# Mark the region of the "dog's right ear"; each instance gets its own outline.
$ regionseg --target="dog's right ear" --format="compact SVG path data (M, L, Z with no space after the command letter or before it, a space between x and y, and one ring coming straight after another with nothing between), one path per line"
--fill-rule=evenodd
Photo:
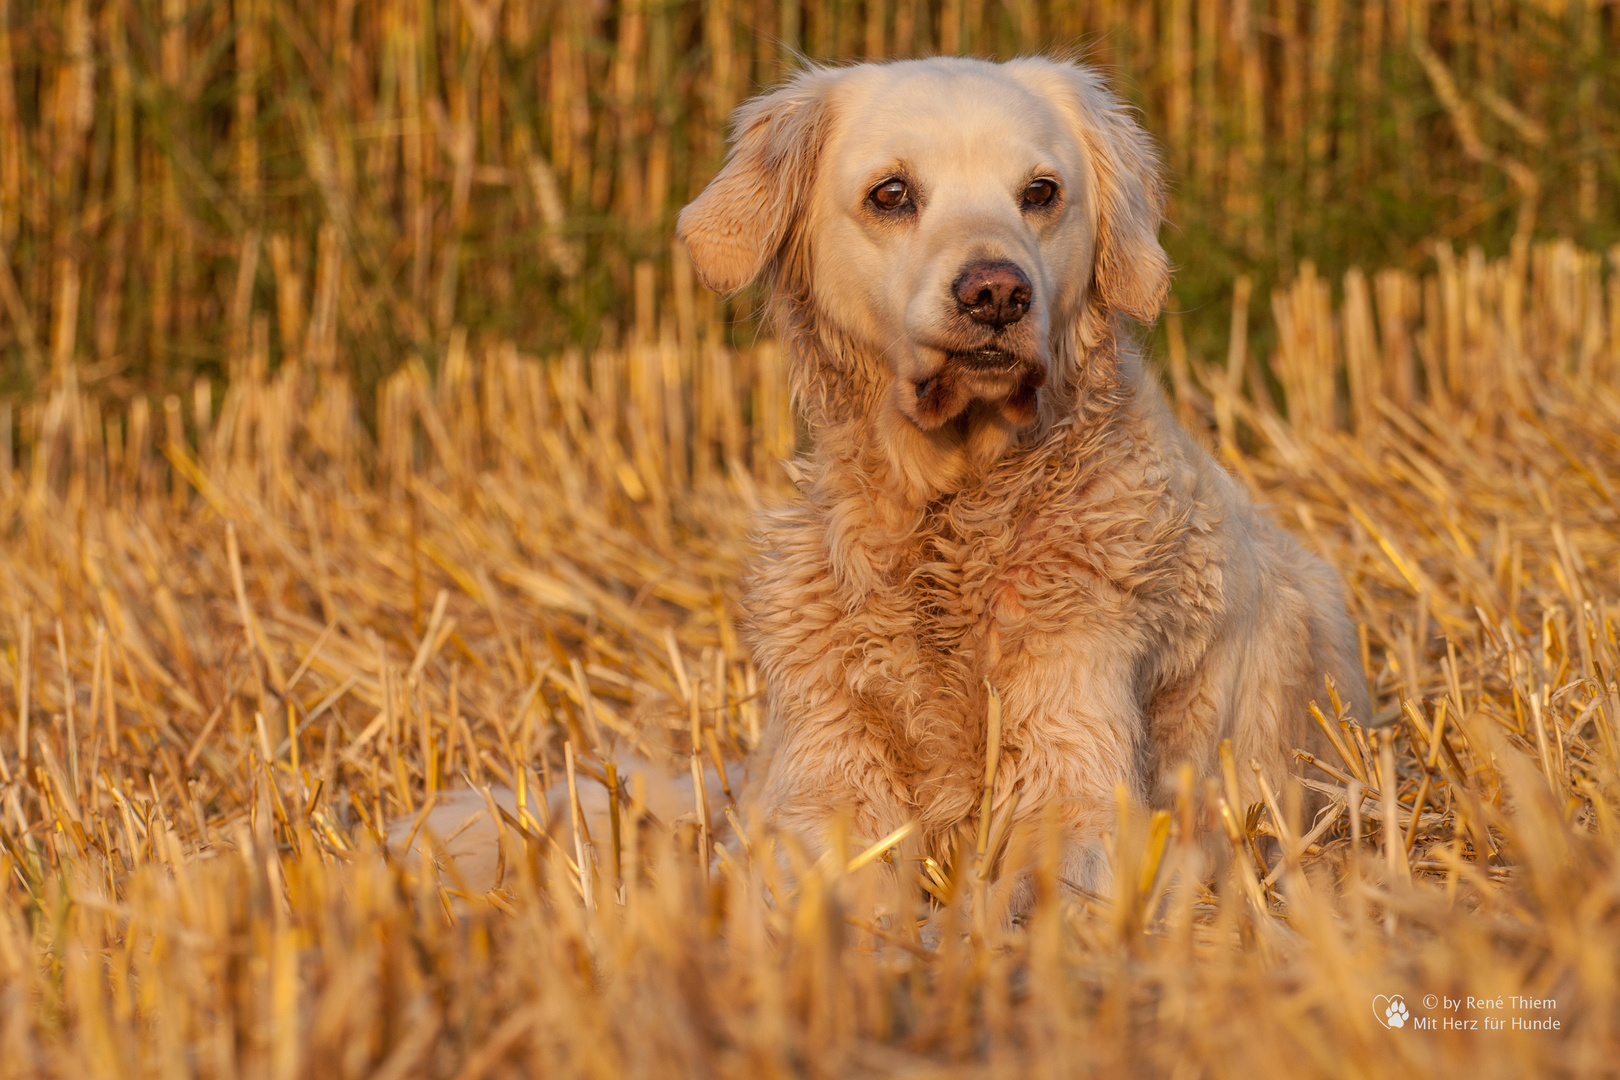
M744 103L733 115L733 146L720 172L678 216L676 232L689 251L696 273L705 286L720 294L733 293L750 283L775 260L789 241L807 202L828 117L826 92L840 75L835 69L811 67L778 89Z

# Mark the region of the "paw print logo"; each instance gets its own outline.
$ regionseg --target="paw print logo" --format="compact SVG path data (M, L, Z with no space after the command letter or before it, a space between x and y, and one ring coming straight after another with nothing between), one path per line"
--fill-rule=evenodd
M1403 998L1399 995L1388 996L1379 995L1374 998L1373 1004L1376 1018L1388 1029L1404 1028L1409 1016L1409 1012Z

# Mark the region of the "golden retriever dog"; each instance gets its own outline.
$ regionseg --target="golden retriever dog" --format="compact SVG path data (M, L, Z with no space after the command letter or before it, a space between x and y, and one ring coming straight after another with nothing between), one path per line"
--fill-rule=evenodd
M1313 730L1307 707L1331 675L1359 720L1370 718L1357 641L1335 572L1263 516L1246 493L1175 421L1129 326L1155 320L1168 289L1169 262L1157 239L1163 196L1155 147L1094 69L1061 61L939 58L805 70L736 111L734 144L719 174L679 216L678 229L702 282L727 295L759 279L789 356L791 388L809 423L809 453L789 466L803 498L764 517L761 554L745 596L753 654L767 685L769 724L764 770L748 798L764 819L820 845L841 811L856 834L876 838L913 819L937 855L978 822L987 753L987 685L1000 694L1003 722L997 808L1019 790L1018 819L1055 812L1065 827L1062 875L1081 886L1107 887L1102 840L1116 818L1116 789L1162 804L1183 762L1203 776L1219 775L1218 744L1230 738L1250 798L1253 760L1277 786Z

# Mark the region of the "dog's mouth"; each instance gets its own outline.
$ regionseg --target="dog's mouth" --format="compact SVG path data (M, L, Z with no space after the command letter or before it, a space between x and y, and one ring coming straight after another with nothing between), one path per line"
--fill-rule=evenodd
M1020 428L1035 420L1037 393L1046 381L1045 367L1038 359L1005 350L988 349L949 352L947 361L938 371L910 383L914 401L903 406L905 411L922 430L932 430L963 415L975 403Z
M935 397L947 385L957 387L971 397L987 396L996 397L1022 386L1040 387L1046 379L1043 366L1031 357L1006 349L989 347L969 350L954 350L946 354L945 363L934 373L911 383L919 401ZM966 400L959 391L953 395L961 405Z
M950 360L978 373L989 374L1009 373L1028 364L1026 359L1008 350L995 348L985 348L974 350L950 353Z

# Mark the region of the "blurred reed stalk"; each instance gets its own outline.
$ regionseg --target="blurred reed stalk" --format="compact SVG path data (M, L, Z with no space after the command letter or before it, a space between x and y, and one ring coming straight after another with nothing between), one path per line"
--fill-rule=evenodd
M1215 341L1225 329L1208 308L1239 270L1269 289L1308 259L1336 278L1352 265L1428 266L1434 237L1523 256L1537 231L1580 237L1590 247L1620 241L1620 106L1613 74L1620 54L1620 10L1594 0L1545 0L1508 6L1401 0L1356 5L1285 0L1081 0L727 0L589 5L517 0L429 4L414 0L234 0L0 2L0 385L13 390L59 385L68 360L79 361L81 383L189 394L196 375L229 376L254 341L243 311L271 308L262 355L271 369L312 347L299 316L322 281L333 298L322 345L365 399L412 353L436 370L459 327L512 340L532 354L623 342L635 312L638 341L662 340L686 289L669 245L673 214L717 168L729 109L809 59L1074 49L1112 68L1165 143L1175 192L1168 234L1194 341ZM698 296L691 318L731 339L749 312Z

